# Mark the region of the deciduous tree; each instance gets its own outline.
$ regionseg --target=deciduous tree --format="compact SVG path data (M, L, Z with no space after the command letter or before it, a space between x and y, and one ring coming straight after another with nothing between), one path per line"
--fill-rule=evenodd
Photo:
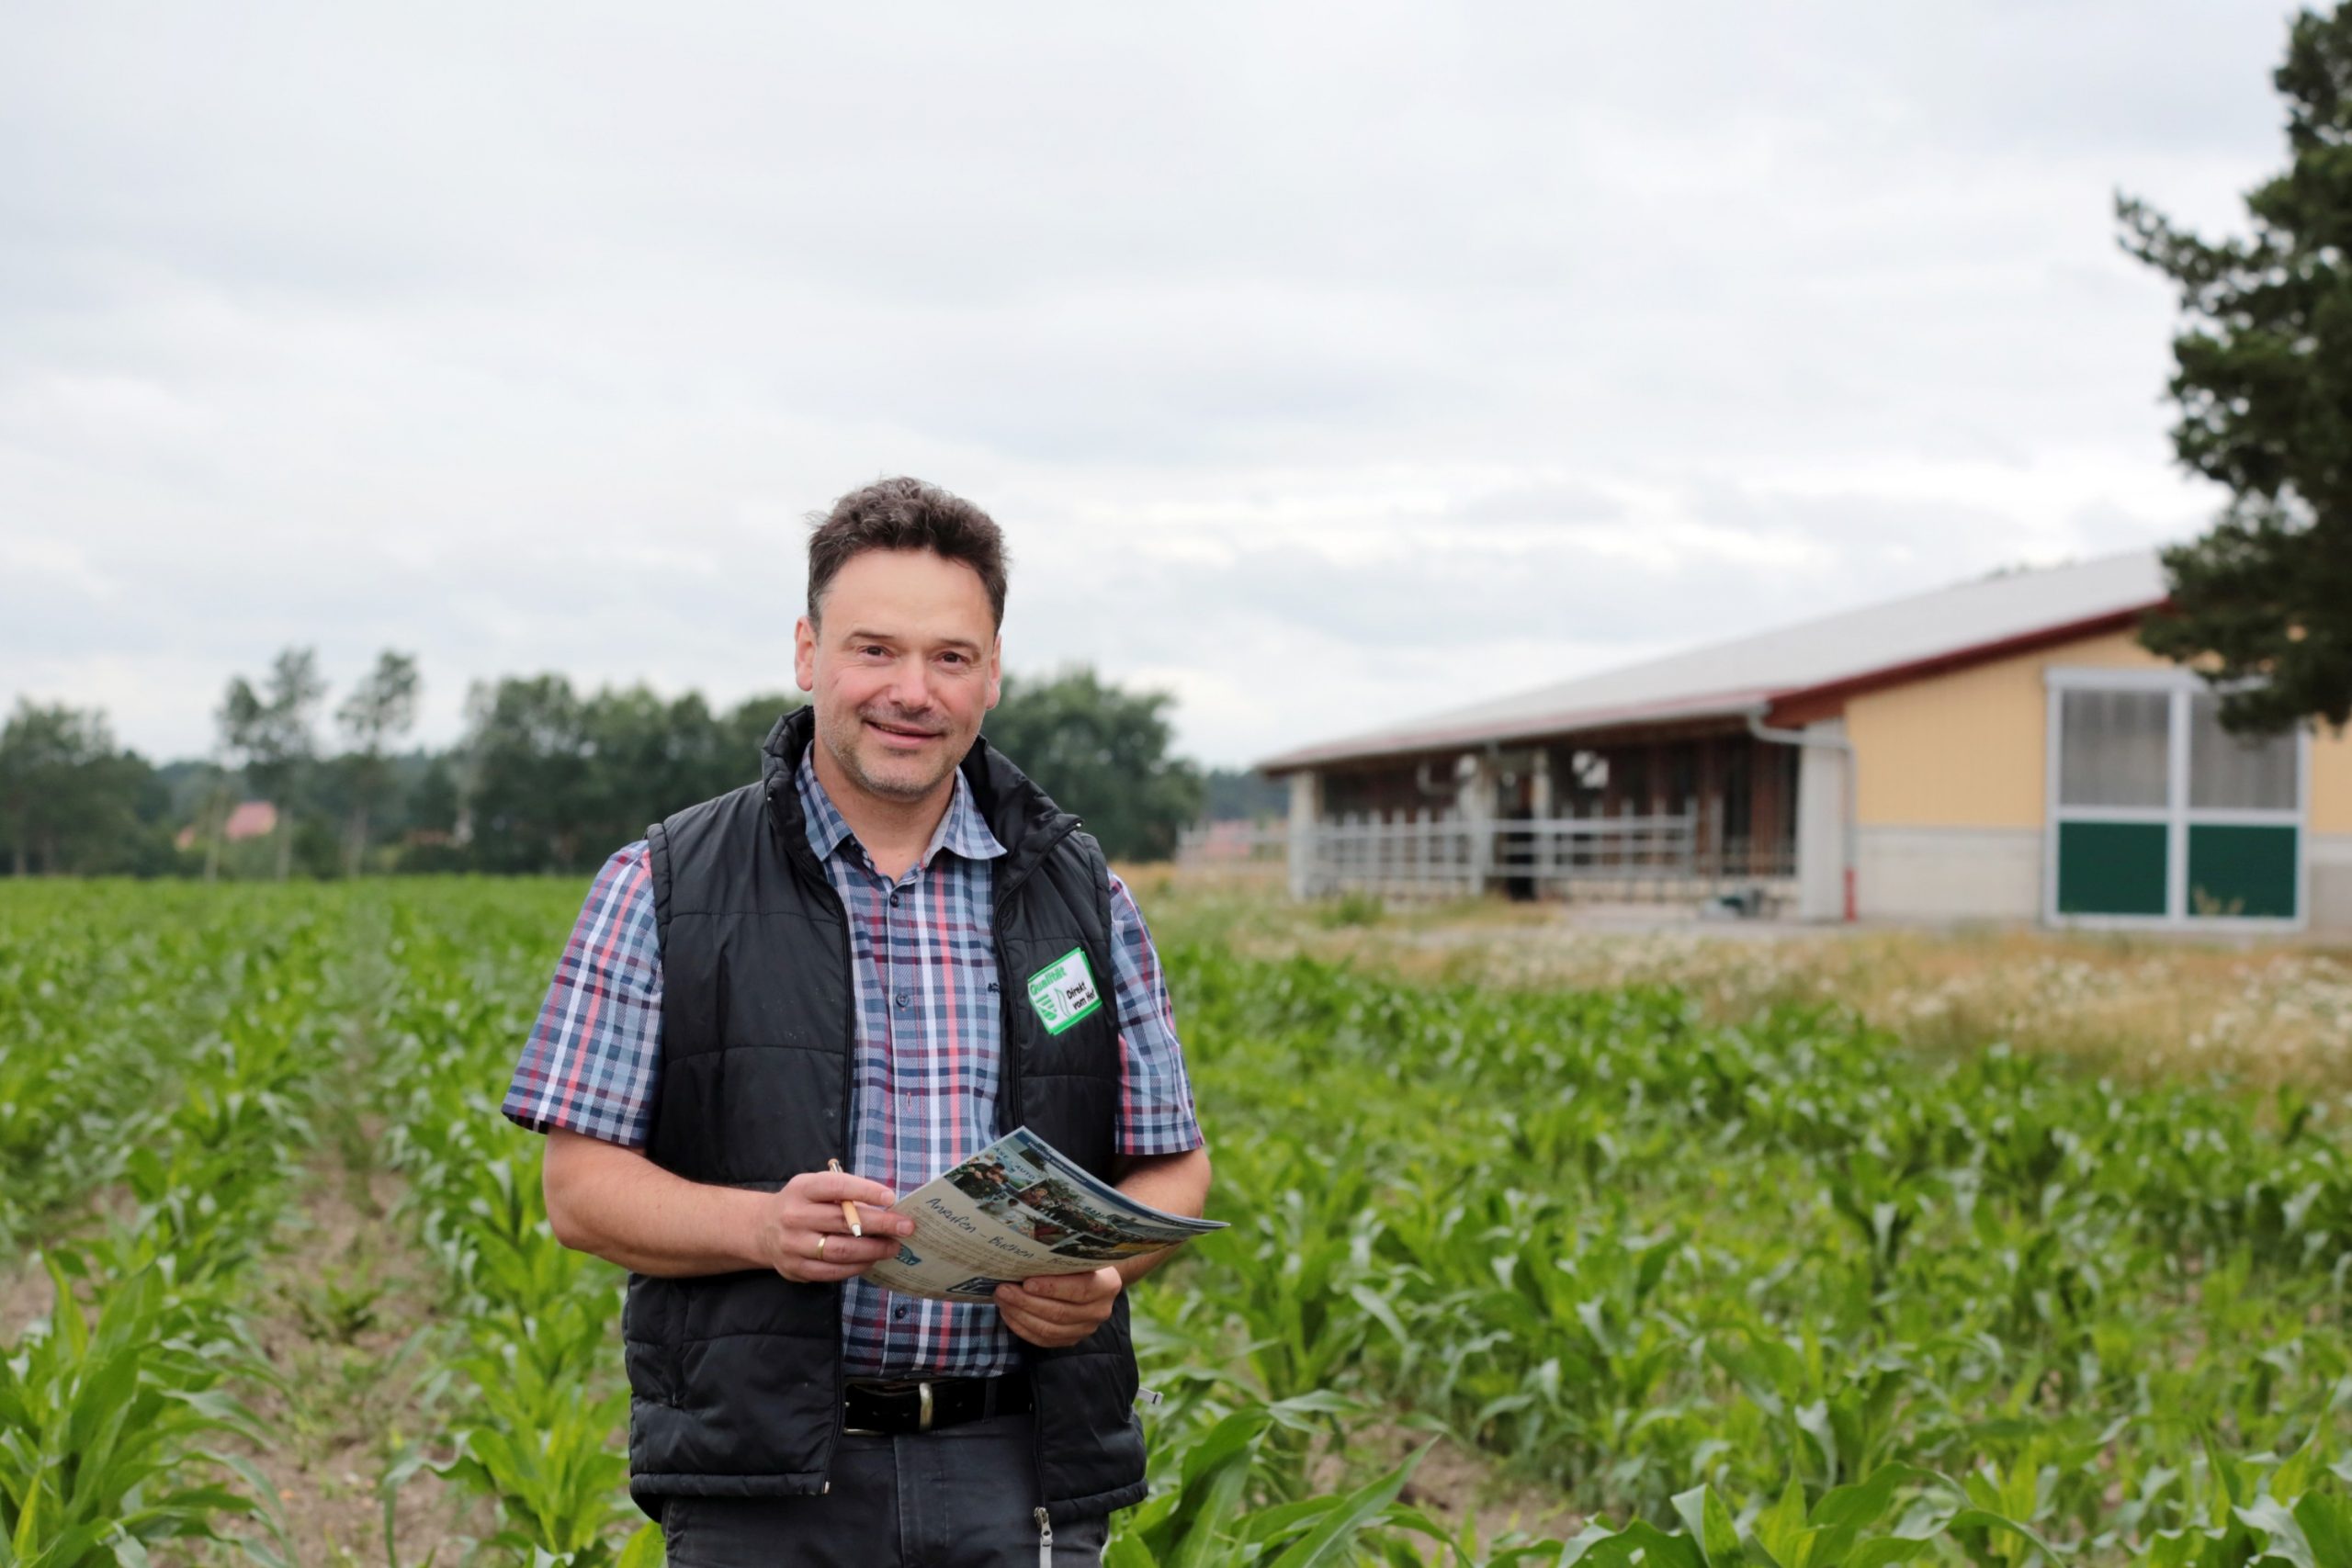
M263 695L242 676L232 677L217 715L225 750L239 759L249 784L276 809L277 877L284 881L290 871L296 794L314 759L313 714L327 687L316 670L315 649L288 648L277 656Z
M385 649L373 671L353 689L336 713L349 749L344 762L352 800L345 837L345 875L358 874L368 843L370 813L382 797L389 773L386 742L409 731L415 718L419 682L415 657Z
M1067 809L1077 813L1114 859L1158 860L1171 857L1181 829L1197 818L1204 800L1204 784L1195 764L1170 754L1171 694L1159 692L1133 692L1102 682L1091 668L1079 668L1036 682L1007 678L1001 705L983 722L986 736Z
M62 705L40 705L22 697L0 734L0 841L6 844L14 874L26 876L36 863L45 874L119 868L123 857L110 852L135 832L139 795L152 769L133 753L117 750L103 713Z
M581 870L595 790L581 699L565 676L548 673L473 683L467 701L468 729L463 747L467 780L465 808L471 829L471 854L483 870L503 873Z

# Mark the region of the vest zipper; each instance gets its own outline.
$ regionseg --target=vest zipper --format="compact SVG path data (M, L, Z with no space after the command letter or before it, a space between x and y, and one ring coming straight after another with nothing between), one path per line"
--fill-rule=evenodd
M1053 1538L1050 1517L1047 1509L1041 1506L1034 1509L1034 1516L1039 1530L1038 1550L1038 1568L1051 1568Z

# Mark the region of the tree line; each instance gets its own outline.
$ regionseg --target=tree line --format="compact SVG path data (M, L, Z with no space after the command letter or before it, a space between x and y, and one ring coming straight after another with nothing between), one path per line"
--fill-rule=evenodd
M721 709L695 692L667 698L642 685L581 690L560 672L506 677L469 687L463 738L444 750L402 746L415 723L422 682L414 656L388 649L333 707L312 649L287 648L258 677L232 677L213 715L217 739L210 758L157 765L116 744L103 712L20 698L0 734L0 874L287 878L431 872L582 874L664 815L759 778L759 746L777 716L805 700L795 691L764 692ZM1269 814L1280 809L1274 787L1245 773L1204 770L1171 752L1170 694L1124 689L1081 666L1038 678L1010 677L983 732L1086 824L1116 860L1162 860L1212 799L1228 814Z

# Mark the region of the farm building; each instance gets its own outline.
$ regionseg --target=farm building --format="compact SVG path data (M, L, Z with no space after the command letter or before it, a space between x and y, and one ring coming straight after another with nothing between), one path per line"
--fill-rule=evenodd
M2203 682L2138 647L2133 627L2165 594L2154 551L1972 581L1288 751L1260 765L1290 782L1289 880L1300 897L1351 887L1719 897L1811 919L1963 919L2352 931L2352 736L2311 730L2250 745L2222 732Z

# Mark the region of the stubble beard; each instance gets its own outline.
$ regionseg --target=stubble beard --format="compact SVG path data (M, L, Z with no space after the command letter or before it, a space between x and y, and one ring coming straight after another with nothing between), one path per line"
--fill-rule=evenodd
M935 772L919 781L878 776L865 765L863 750L867 740L865 716L854 709L843 717L830 719L820 726L820 737L837 765L854 786L876 797L901 805L917 803L929 795L952 773L959 761L953 747L942 745L943 758Z

